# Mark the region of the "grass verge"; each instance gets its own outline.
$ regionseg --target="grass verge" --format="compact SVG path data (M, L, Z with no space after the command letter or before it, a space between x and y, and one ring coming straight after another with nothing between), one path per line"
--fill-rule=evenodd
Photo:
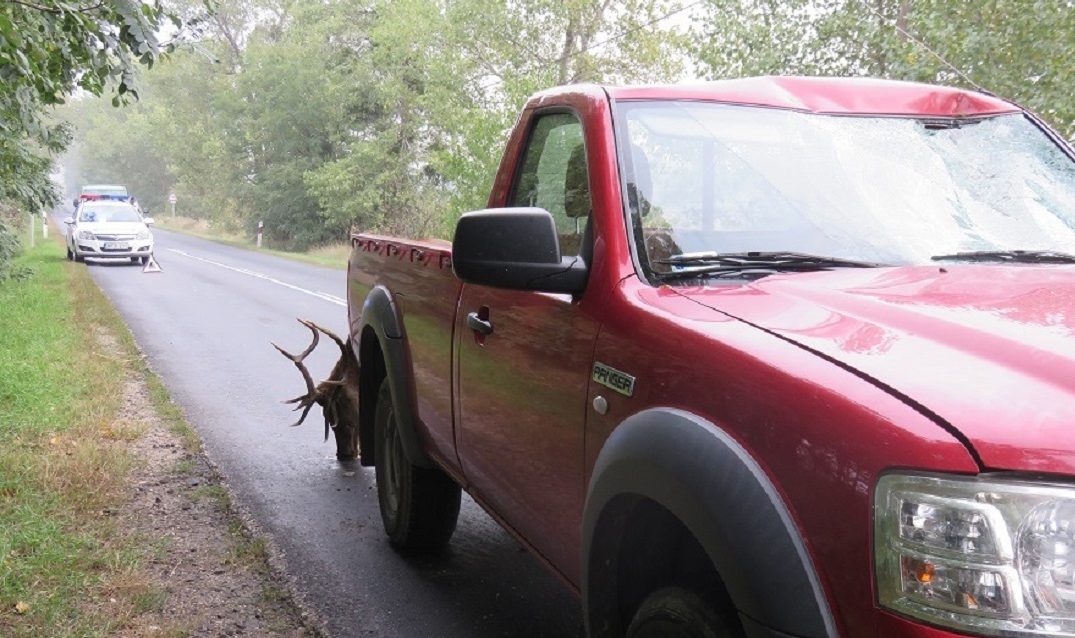
M81 265L65 261L60 243L45 242L18 260L16 266L29 273L25 279L0 281L0 634L3 638L126 636L185 637L197 626L199 635L224 635L226 626L252 626L253 635L310 636L289 598L257 596L273 581L265 542L252 536L232 507L228 493L201 453L201 442L142 355L124 322ZM155 475L144 454L147 449L186 450L180 453L160 452L175 465ZM203 582L217 577L211 591L177 583ZM221 595L234 607L222 615L219 611ZM183 534L160 536L163 529L183 529ZM162 438L161 423L173 435Z
M296 252L256 247L256 242L242 235L211 224L206 220L170 216L155 218L156 226L162 229L194 236L226 245L265 253L319 266L346 270L351 245L345 242L318 247L306 252Z
M33 273L23 280L0 282L0 636L93 636L106 634L121 626L158 595L133 575L140 559L139 549L123 541L109 513L123 499L126 477L134 461L123 445L138 434L138 426L113 419L120 408L123 378L134 342L116 351L99 347L97 332L104 329L102 317L115 314L84 271L71 266L57 243L46 241L15 262ZM89 598L103 595L115 601L105 612L100 606L83 604Z

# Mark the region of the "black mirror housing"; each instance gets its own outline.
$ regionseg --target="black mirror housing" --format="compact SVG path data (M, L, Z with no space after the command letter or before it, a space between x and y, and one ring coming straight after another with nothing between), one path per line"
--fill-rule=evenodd
M562 257L554 220L549 212L540 208L500 208L465 213L457 223L453 240L453 268L457 277L466 283L508 289L577 294L585 289L588 272L587 264L579 257Z

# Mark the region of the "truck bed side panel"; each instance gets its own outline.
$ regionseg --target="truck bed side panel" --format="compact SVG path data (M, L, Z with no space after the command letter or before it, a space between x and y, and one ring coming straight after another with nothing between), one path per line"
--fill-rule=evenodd
M459 472L453 438L451 367L454 317L461 284L452 271L450 246L447 242L406 240L374 235L354 235L348 278L349 306L361 309L365 297L374 286L382 285L392 293L403 324L404 337L412 360L420 433L426 447L453 472Z

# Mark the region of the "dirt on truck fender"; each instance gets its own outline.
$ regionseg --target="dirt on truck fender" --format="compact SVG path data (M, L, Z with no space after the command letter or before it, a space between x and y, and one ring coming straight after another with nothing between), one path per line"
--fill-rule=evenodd
M355 233L346 282L350 331L334 376L317 387L294 355L308 388L299 406L323 405L343 453L375 467L382 521L393 547L433 552L451 541L462 488L579 595L589 636L1075 636L1075 442L1069 427L1075 408L1075 153L1035 115L997 97L954 88L867 79L766 77L684 86L616 87L578 85L541 92L529 100L508 140L486 209L461 215L451 244Z

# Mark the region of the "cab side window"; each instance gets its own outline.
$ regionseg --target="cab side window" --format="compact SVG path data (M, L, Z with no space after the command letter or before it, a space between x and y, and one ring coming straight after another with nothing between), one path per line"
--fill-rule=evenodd
M555 221L560 239L561 253L566 256L577 255L585 252L591 240L587 231L592 208L582 127L577 118L571 113L555 113L539 116L532 128L516 179L516 184L509 202L511 207L539 207L549 211Z

